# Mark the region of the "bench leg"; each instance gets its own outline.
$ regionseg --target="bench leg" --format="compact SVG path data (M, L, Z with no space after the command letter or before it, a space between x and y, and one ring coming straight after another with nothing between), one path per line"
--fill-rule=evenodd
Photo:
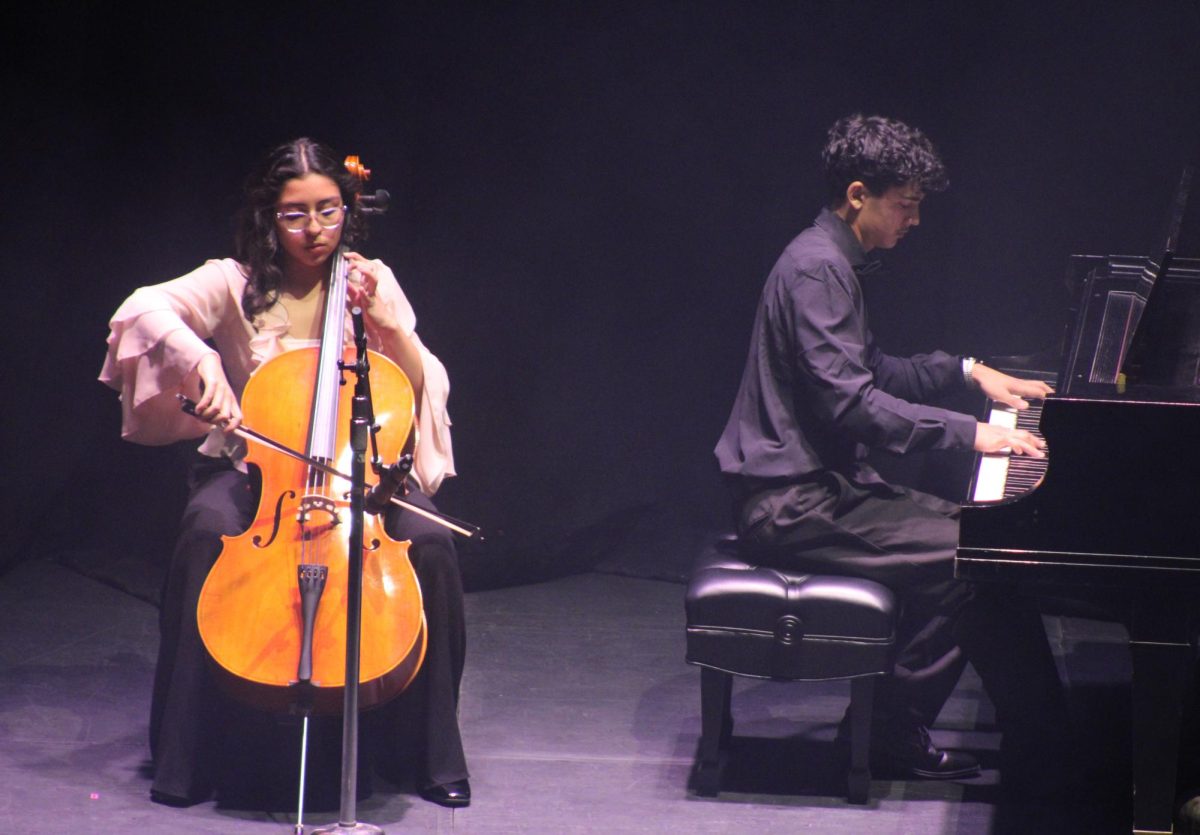
M864 804L868 801L871 776L869 765L870 736L875 684L874 675L851 679L851 688L850 769L848 775L848 799L849 803Z
M732 675L705 667L701 667L701 738L699 746L699 760L696 776L696 787L699 794L706 796L714 796L718 793L725 755L732 732L731 701Z

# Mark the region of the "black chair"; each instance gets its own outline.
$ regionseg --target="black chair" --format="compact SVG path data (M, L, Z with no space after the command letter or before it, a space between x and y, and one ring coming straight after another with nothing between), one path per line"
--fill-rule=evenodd
M716 796L732 730L731 693L733 675L787 681L851 679L850 734L851 760L848 778L848 800L853 803L867 803L870 779L869 760L870 730L875 678L891 672L898 605L892 592L876 582L858 578L790 572L756 566L739 553L735 539L727 538L700 557L686 593L687 662L701 667L701 699L702 729L695 783L698 794Z

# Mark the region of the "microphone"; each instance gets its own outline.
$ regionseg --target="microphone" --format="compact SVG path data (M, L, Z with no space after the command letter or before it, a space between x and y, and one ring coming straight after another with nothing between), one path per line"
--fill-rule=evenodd
M413 455L409 453L404 455L394 464L381 470L379 483L368 491L364 500L364 511L376 515L385 511L389 507L392 497L401 490L413 464Z

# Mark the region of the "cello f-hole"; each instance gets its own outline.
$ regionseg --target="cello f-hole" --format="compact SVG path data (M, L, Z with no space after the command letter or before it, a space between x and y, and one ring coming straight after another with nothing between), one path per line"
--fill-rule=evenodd
M278 533L281 521L283 502L288 499L293 499L296 495L295 491L289 490L281 492L278 498L273 517L273 527L268 540L263 543L261 535L255 535L251 541L254 546L260 548L265 548L271 545L274 541Z

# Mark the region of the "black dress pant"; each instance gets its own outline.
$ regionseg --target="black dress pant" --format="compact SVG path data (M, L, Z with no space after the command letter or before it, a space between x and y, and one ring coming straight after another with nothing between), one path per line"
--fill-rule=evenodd
M876 724L879 734L908 733L914 725L932 726L968 660L977 670L995 706L1004 737L1002 751L1009 759L1027 760L1048 749L1063 753L1070 742L1064 696L1038 610L1010 587L969 584L952 576L958 537L958 506L923 493L880 483L860 485L834 472L823 472L812 480L755 491L736 504L735 512L740 537L761 564L792 570L862 577L883 583L899 595L902 607L897 630L897 656L892 676L883 679L877 691Z
M194 803L210 798L214 791L244 793L249 785L277 785L254 771L293 771L299 750L299 739L289 731L286 751L281 750L279 720L228 700L216 685L195 619L201 588L221 549L221 535L235 535L247 528L258 502L251 479L222 460L198 456L189 474L190 495L165 583L160 613L160 644L151 705L150 739L154 768L153 791L162 799ZM412 540L409 554L421 587L428 630L427 653L420 672L403 695L365 716L360 724L360 751L372 754L385 774L409 773L422 784L450 782L468 777L457 720L458 697L465 656L465 630L461 581L451 532L415 514L393 506L385 526L394 538ZM340 753L340 720L316 722L314 750L315 772L330 772L336 785ZM433 502L416 492L408 500L432 510ZM289 756L293 762L269 762L271 756Z

